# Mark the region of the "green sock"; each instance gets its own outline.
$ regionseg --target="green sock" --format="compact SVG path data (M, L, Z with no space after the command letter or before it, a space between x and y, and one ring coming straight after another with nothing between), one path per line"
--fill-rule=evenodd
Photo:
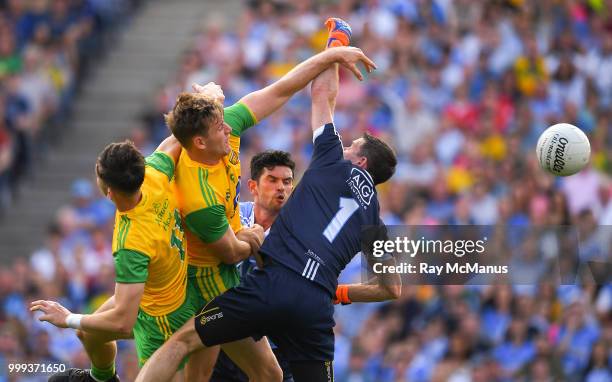
M107 368L98 368L92 364L91 369L91 375L96 381L100 382L104 382L112 378L115 374L115 364L113 363L112 365Z

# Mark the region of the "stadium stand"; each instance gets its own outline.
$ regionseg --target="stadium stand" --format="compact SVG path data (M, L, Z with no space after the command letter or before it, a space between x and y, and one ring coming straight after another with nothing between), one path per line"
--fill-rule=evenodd
M12 199L17 197L20 182L32 172L36 162L41 160L50 143L65 133L62 128L70 114L81 81L86 75L90 66L101 57L113 35L112 31L120 25L137 6L137 1L123 0L110 3L89 1L31 1L9 0L0 3L0 112L0 213L8 207Z
M302 1L248 1L238 19L208 18L183 56L176 75L160 89L140 125L126 132L146 155L167 133L162 116L174 102L176 95L194 83L218 82L225 90L227 104L261 87L322 48L326 37L321 25L330 14L350 21L354 40L380 67L362 84L342 73L335 122L346 142L367 131L395 143L401 162L395 177L379 191L386 224L502 224L517 225L572 224L588 234L600 226L612 224L612 16L612 9L602 1L528 1L514 0L476 1L345 0L336 2ZM612 284L558 287L544 283L535 288L443 286L405 286L400 300L390 303L337 306L335 380L348 382L393 381L515 381L556 380L598 382L612 379ZM88 362L74 334L37 323L27 311L27 303L42 294L77 310L92 309L111 293L112 283L108 228L109 212L86 179L73 183L71 204L60 209L57 221L50 225L45 245L28 260L20 259L0 271L0 368L17 359L32 362L63 362L75 367L88 367ZM244 135L241 156L245 164L255 152L270 148L292 151L299 172L308 162L312 148L309 122L310 97L305 92L296 96L285 108ZM533 152L538 135L551 123L572 122L588 134L593 152L589 168L570 178L552 178L538 169ZM123 379L132 381L137 366L132 343L125 342L120 345L119 372ZM0 170L5 169L11 140L15 138L10 129L0 128ZM358 262L347 268L340 281L354 283L360 274ZM13 65L0 38L0 69ZM6 171L0 173L0 190L7 187Z
M0 254L25 255L32 252L41 241L33 242L32 237L43 237L47 223L52 219L58 207L69 202L70 193L66 192L73 180L82 177L91 178L96 156L108 142L126 135L126 130L137 124L136 118L154 94L156 88L176 70L178 56L188 43L204 12L214 10L218 3L195 0L180 0L180 6L157 0L149 0L127 22L112 30L118 32L111 49L91 66L90 74L83 83L77 96L71 104L71 117L61 123L59 130L64 132L57 143L50 149L42 162L38 162L20 188L19 198L10 203L13 208L6 209L5 218L0 220ZM9 256L0 256L1 260Z

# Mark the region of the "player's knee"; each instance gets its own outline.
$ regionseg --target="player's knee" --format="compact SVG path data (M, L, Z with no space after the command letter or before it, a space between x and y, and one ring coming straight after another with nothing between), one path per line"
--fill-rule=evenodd
M202 342L197 332L196 332L193 319L188 322L168 340L168 343L172 344L173 348L181 352L180 354L185 356L197 350L201 349L205 347Z
M277 362L270 362L262 367L261 374L256 380L259 381L277 381L279 382L283 380L283 373L280 367Z
M270 374L270 381L277 381L279 382L283 380L283 372L280 366L276 365L276 367L274 367Z
M211 353L207 352L198 352L192 353L185 367L185 381L207 381L212 377L215 362L217 358L217 353Z
M85 332L79 329L78 329L74 332L76 332L76 335L79 340L83 341L85 337Z
M273 352L270 350L268 358L266 362L262 363L261 371L264 375L262 380L277 381L283 381L283 372Z
M274 381L283 381L283 372L274 356L269 359L259 359L259 362L257 364L253 364L241 366L249 378L249 381L261 382Z
M185 357L190 354L194 350L191 350L190 346L188 341L181 337L176 337L172 336L163 346L162 349L168 354L172 354L176 357L181 359Z

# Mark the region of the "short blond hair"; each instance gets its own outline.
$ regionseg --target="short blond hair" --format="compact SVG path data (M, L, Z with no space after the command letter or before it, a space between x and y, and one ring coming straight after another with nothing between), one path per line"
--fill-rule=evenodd
M223 106L213 98L203 94L197 93L189 93L183 92L178 96L172 111L164 116L166 124L182 146L188 147L192 138L197 135L206 136L208 129L212 123L216 122L223 114Z

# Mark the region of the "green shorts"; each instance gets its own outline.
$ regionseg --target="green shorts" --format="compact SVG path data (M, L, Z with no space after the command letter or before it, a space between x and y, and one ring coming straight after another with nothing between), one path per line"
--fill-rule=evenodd
M193 300L195 303L195 309L197 313L211 300L215 297L223 293L227 290L239 284L239 274L235 265L229 265L221 263L219 265L207 267L188 266L188 282L189 286L192 290Z
M139 363L141 367L165 341L191 318L195 315L193 290L192 292L188 286L185 300L179 308L169 314L161 316L152 316L139 309L137 320L133 329L134 336ZM187 360L187 357L181 364L179 370L183 368Z

